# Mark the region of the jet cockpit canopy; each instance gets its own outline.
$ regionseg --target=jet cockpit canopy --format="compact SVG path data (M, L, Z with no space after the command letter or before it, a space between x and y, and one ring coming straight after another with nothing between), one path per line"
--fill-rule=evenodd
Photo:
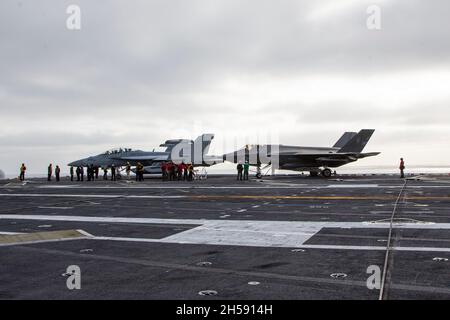
M107 155L120 154L122 153L134 151L130 148L117 148L109 150L108 150L102 154Z

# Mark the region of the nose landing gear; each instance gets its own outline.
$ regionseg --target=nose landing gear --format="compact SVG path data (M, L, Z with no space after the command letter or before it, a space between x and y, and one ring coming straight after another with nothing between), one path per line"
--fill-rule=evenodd
M270 161L264 168L261 168L261 163L258 163L256 166L256 177L257 179L261 179L263 176L262 171L266 169L268 169L264 174L264 176L268 174L269 170L273 169Z
M261 179L262 177L261 168L259 164L257 167L256 177L257 179Z

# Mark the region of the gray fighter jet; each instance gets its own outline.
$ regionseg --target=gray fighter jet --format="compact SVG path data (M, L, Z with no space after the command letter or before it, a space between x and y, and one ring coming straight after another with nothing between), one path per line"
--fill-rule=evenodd
M234 152L224 155L224 161L239 163L243 163L247 162L252 166L257 166L257 176L261 177L261 165L266 164L266 167L272 166L273 168L298 171L309 171L311 176L316 176L320 173L325 177L329 177L333 174L330 168L335 168L358 160L367 157L378 155L380 152L361 153L375 130L369 129L363 129L359 133L351 132L345 132L337 142L331 147L311 147L276 145L249 145L244 148Z
M203 134L194 140L182 139L175 139L164 141L166 142L159 146L167 148L161 153L152 152L145 154L124 155L120 159L135 165L139 162L144 165L144 173L149 174L157 174L161 173L161 162L171 161L175 163L190 163L195 167L206 167L223 162L223 158L218 156L208 155L209 148L215 134Z
M86 167L93 165L94 167L109 168L113 165L116 167L127 166L127 161L123 160L122 157L134 155L145 155L150 153L139 150L133 150L130 148L118 148L116 149L109 150L103 153L74 161L68 164L68 166L79 167L77 166ZM155 152L150 152L151 154L155 154Z
M108 151L98 155L74 161L67 165L75 167L81 166L85 167L93 165L94 167L109 168L113 165L117 168L126 166L129 163L132 167L140 163L144 166L145 173L161 173L161 162L167 161L191 163L195 166L208 166L218 162L222 162L222 158L207 155L211 141L215 136L212 134L203 134L194 141L187 139L174 139L166 141L159 146L166 149L162 151L151 151L133 150L130 148L120 148Z

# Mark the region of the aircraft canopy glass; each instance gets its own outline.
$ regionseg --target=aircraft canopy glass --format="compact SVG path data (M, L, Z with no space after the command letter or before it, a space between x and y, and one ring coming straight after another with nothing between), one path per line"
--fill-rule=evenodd
M107 151L103 153L104 155L119 154L121 153L133 151L131 148L115 148L117 149L112 149Z

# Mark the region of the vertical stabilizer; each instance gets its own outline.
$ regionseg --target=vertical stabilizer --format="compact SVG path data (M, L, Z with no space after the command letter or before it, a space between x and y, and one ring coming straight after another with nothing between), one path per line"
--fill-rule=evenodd
M362 152L364 148L370 139L375 130L373 129L362 129L362 130L343 146L338 152L341 153L351 152L358 153Z
M353 137L357 135L357 133L355 132L345 132L333 146L333 148L341 148L353 138Z

